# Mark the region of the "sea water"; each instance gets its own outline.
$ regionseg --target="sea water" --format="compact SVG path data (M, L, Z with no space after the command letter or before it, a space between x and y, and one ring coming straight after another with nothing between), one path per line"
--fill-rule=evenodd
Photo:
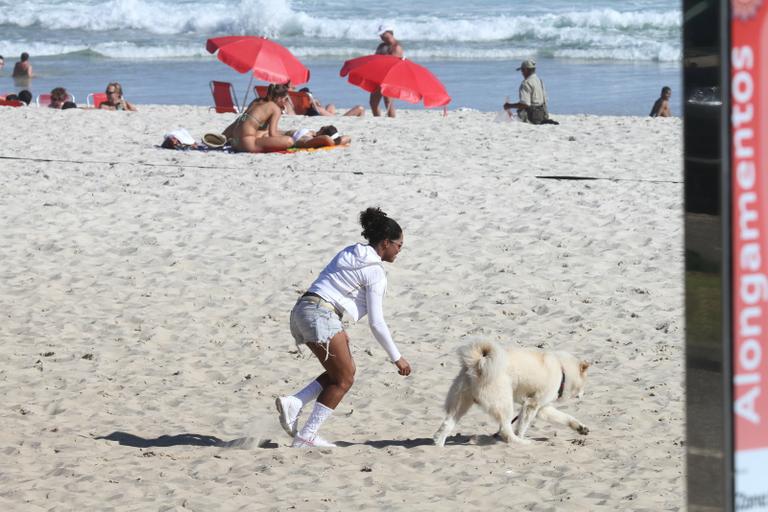
M550 110L555 114L647 115L662 86L673 87L672 111L679 116L681 101L681 2L668 0L550 0L544 3L519 0L423 0L352 1L328 0L29 0L22 2L0 0L0 53L7 62L0 74L0 94L20 89L9 76L20 52L29 52L36 76L27 87L36 95L62 85L82 104L89 92L103 91L108 81L120 81L130 102L211 105L209 82L214 79L233 82L240 97L246 92L250 76L238 74L204 50L208 37L246 34L265 35L287 46L311 71L310 87L319 99L342 106L367 105L369 95L338 76L344 60L372 53L378 43L377 30L380 24L392 25L405 50L406 57L427 67L443 82L452 98L449 108L467 108L498 112L507 95L514 100L522 76L515 69L523 59L535 58L549 95ZM399 101L399 108L424 108Z

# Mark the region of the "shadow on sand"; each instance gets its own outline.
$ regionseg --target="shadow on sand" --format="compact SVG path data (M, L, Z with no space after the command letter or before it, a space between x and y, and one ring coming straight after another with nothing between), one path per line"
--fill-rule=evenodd
M272 449L278 449L281 445L270 439L257 440L251 437L244 437L226 441L214 436L188 433L173 435L163 435L156 438L145 438L132 434L118 431L105 436L99 436L94 439L114 441L121 445L137 448L183 446L198 446L224 448L249 449L253 448ZM378 449L393 447L414 448L424 446L434 446L433 438L415 438L413 439L395 439L373 440L358 442L336 441L336 446L342 448L360 446L366 446ZM503 442L497 435L466 435L458 434L447 438L445 446L486 446Z
M174 435L163 435L156 438L145 438L132 434L118 431L105 436L96 437L95 439L100 439L118 442L120 445L138 448L182 446L200 446L226 448L250 448L257 446L260 448L276 448L279 446L269 439L262 440L256 445L256 439L249 437L238 438L228 441L223 440L214 436L187 433Z
M390 447L396 447L413 448L423 446L434 446L434 442L432 438L417 438L413 439L393 440L373 440L362 442L356 442L336 441L338 447L364 446L368 446L379 449ZM466 445L485 446L503 442L497 435L467 435L457 434L446 439L446 446L457 445Z

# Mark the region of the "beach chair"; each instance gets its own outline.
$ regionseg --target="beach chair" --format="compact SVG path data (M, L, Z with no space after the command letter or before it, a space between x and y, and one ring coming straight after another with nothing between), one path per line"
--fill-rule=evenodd
M88 94L86 101L88 106L95 108L99 108L100 104L107 101L107 95L101 92L92 93Z
M36 104L39 108L40 106L46 107L50 105L51 101L51 94L39 94L36 99ZM75 97L70 93L68 93L68 101L75 102Z
M296 115L307 115L307 113L313 105L313 100L310 94L305 92L289 91L288 94L295 111ZM266 98L268 86L255 86L254 89L259 98Z
M51 102L51 95L49 94L41 94L37 96L36 100L36 104L38 107L43 106L49 106Z
M301 92L289 91L289 96L294 107L294 111L295 111L297 115L306 115L313 105L313 100L310 94L305 92Z
M0 99L0 106L15 107L19 107L24 106L24 102L20 100L10 100Z
M232 84L228 82L214 81L210 81L210 87L215 106L209 109L214 109L218 113L238 113L240 109L239 108Z

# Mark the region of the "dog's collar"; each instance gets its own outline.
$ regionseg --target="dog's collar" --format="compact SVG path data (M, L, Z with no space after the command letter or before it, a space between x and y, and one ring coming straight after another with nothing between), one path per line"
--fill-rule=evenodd
M562 398L564 390L565 382L565 373L563 368L561 366L561 370L562 376L561 381L558 392L558 399Z

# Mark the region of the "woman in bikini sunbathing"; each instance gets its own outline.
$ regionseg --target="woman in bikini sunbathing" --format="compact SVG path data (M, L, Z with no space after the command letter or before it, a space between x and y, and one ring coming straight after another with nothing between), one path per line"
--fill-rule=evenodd
M293 145L293 139L281 133L278 128L278 123L288 97L288 86L284 84L271 84L268 89L266 98L255 99L242 114L230 125L223 132L236 152L242 152L259 153L285 150Z

